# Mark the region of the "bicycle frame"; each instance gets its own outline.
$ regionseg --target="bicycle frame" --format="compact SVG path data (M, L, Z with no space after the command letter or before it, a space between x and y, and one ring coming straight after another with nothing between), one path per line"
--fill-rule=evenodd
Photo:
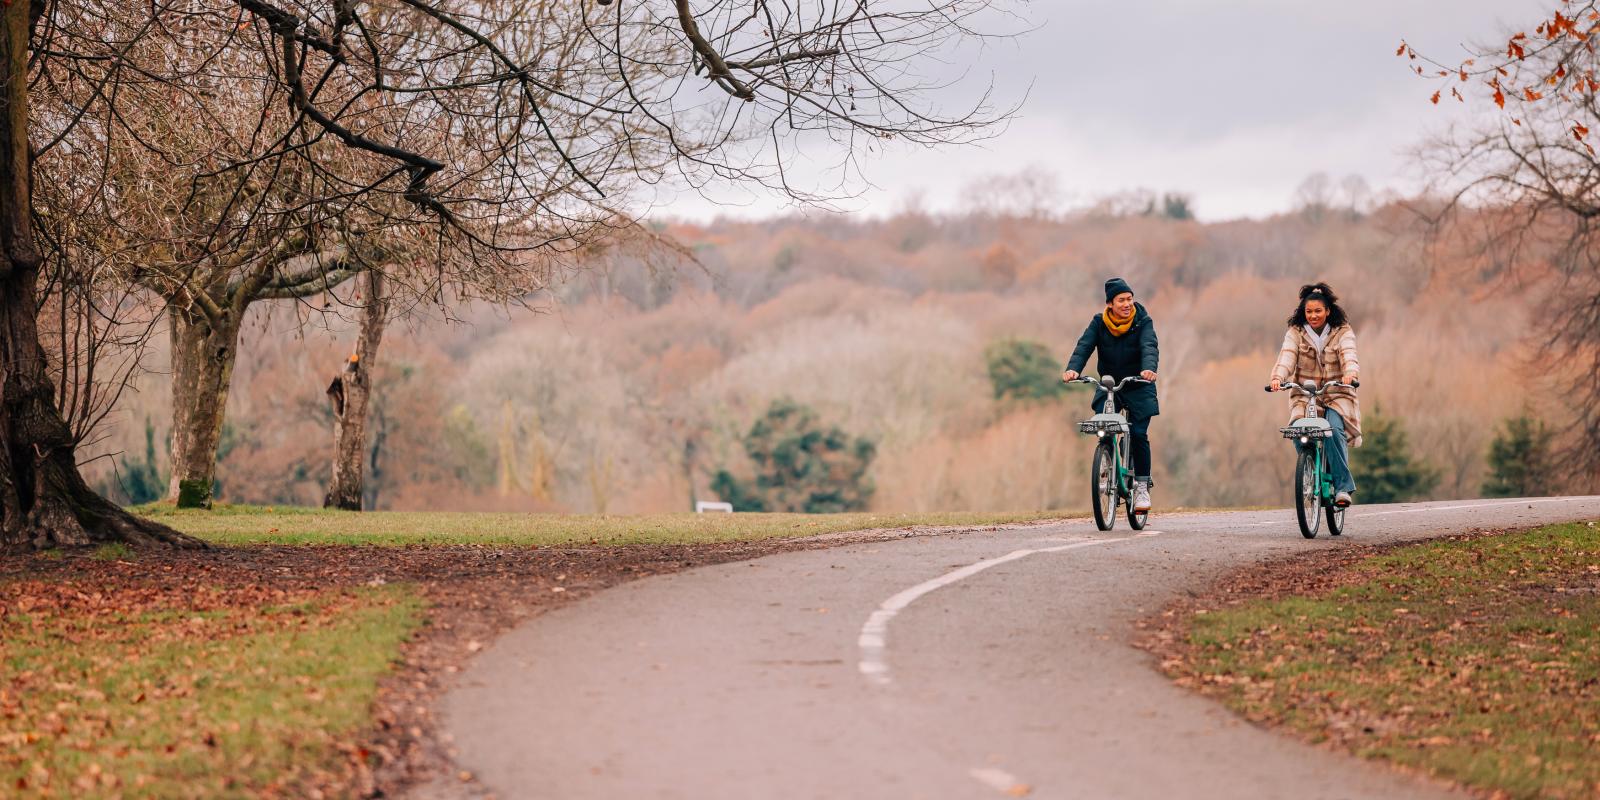
M1308 445L1315 451L1314 476L1318 490L1317 497L1326 505L1331 505L1335 495L1331 469L1331 463L1322 439L1314 439L1314 444Z
M1080 433L1095 433L1099 439L1109 439L1113 456L1113 475L1119 495L1126 500L1132 497L1133 471L1129 464L1131 460L1131 428L1123 411L1116 407L1116 397L1122 386L1107 390L1101 413L1088 420L1079 423ZM1080 378L1079 382L1102 386L1101 382L1086 378Z
M1318 489L1317 498L1327 505L1331 505L1335 495L1330 461L1326 448L1326 440L1334 433L1320 413L1316 395L1311 395L1300 388L1300 393L1308 395L1306 416L1292 425L1281 430L1286 438L1298 438L1297 447L1308 448L1314 452L1314 477Z
M1320 525L1320 515L1326 514L1331 534L1338 536L1343 532L1344 509L1336 505L1336 495L1328 446L1332 437L1339 435L1323 415L1322 396L1335 387L1356 388L1360 383L1347 384L1331 381L1318 388L1312 381L1304 384L1285 383L1280 390L1290 391L1307 399L1306 415L1280 430L1284 438L1294 441L1297 450L1302 454L1296 468L1295 493L1297 514L1300 518L1301 532L1306 538L1315 538ZM1274 391L1269 384L1267 391Z
M1131 383L1149 383L1138 378L1130 377L1116 383L1108 376L1098 380L1079 377L1078 382L1095 385L1107 393L1100 412L1077 424L1081 433L1096 435L1098 440L1091 473L1093 487L1092 500L1096 523L1100 530L1110 530L1114 527L1117 507L1125 504L1130 526L1137 530L1143 529L1149 512L1133 510L1133 501L1135 475L1131 462L1131 425L1125 414L1117 406L1117 394Z

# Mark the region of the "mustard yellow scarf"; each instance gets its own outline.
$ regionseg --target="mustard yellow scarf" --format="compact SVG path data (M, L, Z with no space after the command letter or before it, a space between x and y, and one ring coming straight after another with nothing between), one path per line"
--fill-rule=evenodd
M1120 318L1114 317L1109 306L1102 314L1103 323L1113 336L1119 337L1127 333L1131 328L1136 312L1130 312L1126 317Z

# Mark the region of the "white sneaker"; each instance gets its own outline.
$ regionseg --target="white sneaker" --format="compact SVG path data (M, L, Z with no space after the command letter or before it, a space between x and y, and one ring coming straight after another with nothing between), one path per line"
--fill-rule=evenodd
M1350 493L1346 492L1339 492L1336 496L1334 503L1335 507L1342 509L1346 508L1352 504L1352 498Z
M1135 481L1134 492L1133 511L1142 513L1150 511L1152 505L1149 486L1144 481Z

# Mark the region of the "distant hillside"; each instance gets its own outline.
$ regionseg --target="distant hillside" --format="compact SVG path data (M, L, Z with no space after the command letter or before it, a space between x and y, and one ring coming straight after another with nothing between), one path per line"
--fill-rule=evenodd
M718 469L749 470L738 440L774 398L793 398L844 430L876 441L873 507L884 510L1023 509L1086 506L1088 443L1072 424L1088 413L1084 394L1034 401L995 399L984 350L999 339L1042 342L1060 362L1101 304L1104 278L1124 276L1155 317L1162 344L1162 415L1153 426L1160 506L1286 503L1291 451L1277 435L1287 402L1260 392L1300 283L1326 279L1344 296L1361 344L1364 406L1401 419L1418 454L1443 471L1437 497L1473 497L1482 482L1487 444L1499 420L1527 409L1559 418L1559 394L1522 391L1529 361L1525 341L1535 294L1496 285L1494 270L1473 265L1471 282L1439 250L1414 212L1395 204L1366 215L1338 212L1212 224L1145 216L1080 216L1059 220L987 216L937 217L916 214L863 223L833 216L659 227L692 250L699 263L662 266L622 257L596 264L535 305L543 312L457 309L472 324L414 323L385 338L374 431L374 499L382 508L523 509L625 512L688 509L691 495L708 500L710 476ZM255 319L236 377L226 450L219 469L223 497L242 502L318 504L327 478L332 438L323 390L353 339L345 326L281 308ZM144 419L166 435L166 388L153 376L128 406L112 439L129 452L142 452Z

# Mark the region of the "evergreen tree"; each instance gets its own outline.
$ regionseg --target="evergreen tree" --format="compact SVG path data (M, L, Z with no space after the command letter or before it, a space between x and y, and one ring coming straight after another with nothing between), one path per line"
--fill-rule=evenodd
M868 439L850 436L837 426L823 427L812 409L783 398L774 402L763 417L757 420L744 438L744 448L755 468L754 481L741 481L726 470L718 470L711 489L738 511L762 511L828 513L864 510L876 487L866 473L876 453L874 444Z
M1375 408L1363 421L1362 428L1364 442L1362 447L1351 451L1351 468L1363 503L1387 503L1408 501L1427 494L1439 483L1439 471L1411 454L1402 422L1398 419L1382 415L1379 409Z
M1021 401L1053 399L1062 396L1070 387L1060 380L1061 365L1044 344L1029 340L1011 338L994 341L985 349L985 356L995 399L1003 400L1008 398Z
M1482 494L1487 497L1519 497L1542 496L1550 494L1555 472L1551 451L1554 433L1541 422L1525 414L1506 421L1491 443L1488 458L1491 474L1482 486Z
M1169 193L1162 196L1162 216L1172 220L1185 221L1194 219L1192 198L1188 195L1180 193Z
M147 417L146 424L146 445L143 461L132 461L125 457L120 460L120 489L130 503L135 505L152 502L164 496L169 486L157 467L155 449L155 431L152 421Z
M770 510L766 503L765 498L756 492L748 481L741 481L726 469L718 469L710 485L711 492L723 501L731 504L735 512L765 512Z

